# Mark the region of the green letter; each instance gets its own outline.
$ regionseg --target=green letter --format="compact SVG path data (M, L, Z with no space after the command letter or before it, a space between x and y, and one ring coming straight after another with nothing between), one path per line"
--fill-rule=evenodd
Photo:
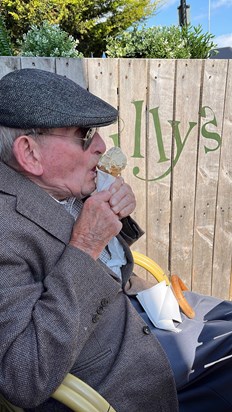
M177 151L175 159L174 157L173 165L174 167L177 162L183 149L188 137L190 133L193 128L198 123L194 122L189 122L189 129L182 143L179 130L179 127L180 121L175 121L169 120L171 121L168 121L171 125L173 129L175 141L176 141L176 145Z
M141 141L141 116L143 101L141 100L142 101L137 101L131 102L135 105L136 113L135 132L135 142L134 153L132 157L140 158L144 158L145 157L141 155L141 149L140 145Z
M211 124L215 126L217 126L217 122L213 111L212 110L209 106L203 106L200 111L200 115L205 118L206 118L206 108L210 109L214 116L212 120L207 122L203 125L201 130L202 134L203 137L217 141L218 144L217 145L214 149L206 148L208 147L204 146L205 152L206 153L210 151L214 151L218 149L221 144L221 136L217 133L211 132L206 130L206 125Z
M162 136L160 121L158 111L159 107L149 110L150 113L152 113L156 134L158 147L160 158L158 162L159 163L164 162L169 160L166 156L165 154Z
M113 143L115 147L119 147L119 137L118 133L114 133L116 134L113 134L109 136L113 141Z

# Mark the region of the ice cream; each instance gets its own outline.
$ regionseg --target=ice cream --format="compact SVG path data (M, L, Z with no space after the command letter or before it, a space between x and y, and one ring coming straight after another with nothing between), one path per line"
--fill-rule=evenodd
M125 169L127 162L127 158L119 147L113 147L107 151L101 158L98 164L98 169L113 176L119 176L121 173L123 169Z

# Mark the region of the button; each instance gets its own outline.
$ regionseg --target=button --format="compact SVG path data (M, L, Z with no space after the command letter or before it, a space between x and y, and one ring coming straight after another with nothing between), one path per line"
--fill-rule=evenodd
M103 306L99 306L97 309L97 314L101 315L102 314L104 310Z
M150 328L148 326L144 326L143 329L143 333L147 335L149 335L151 332Z
M104 307L105 307L109 304L109 300L105 298L104 297L101 301L101 305Z
M98 319L99 321L99 316L96 314L95 313L92 317L92 321L93 323L97 323Z

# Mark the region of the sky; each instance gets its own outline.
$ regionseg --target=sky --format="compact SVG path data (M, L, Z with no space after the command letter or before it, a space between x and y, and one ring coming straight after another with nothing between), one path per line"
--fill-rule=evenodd
M190 25L195 26L201 25L204 33L208 31L216 37L212 40L220 47L232 47L232 0L186 0L186 4L190 6ZM148 20L146 24L147 27L153 26L165 26L178 25L179 23L177 7L181 4L181 0L163 0L163 5L159 7L156 15Z

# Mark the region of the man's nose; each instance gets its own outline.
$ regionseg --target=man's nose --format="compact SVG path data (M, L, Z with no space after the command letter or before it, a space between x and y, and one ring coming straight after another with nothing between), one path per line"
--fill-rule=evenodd
M90 147L91 152L94 153L98 152L102 154L103 153L106 151L106 146L104 141L98 132L96 132L93 137Z

